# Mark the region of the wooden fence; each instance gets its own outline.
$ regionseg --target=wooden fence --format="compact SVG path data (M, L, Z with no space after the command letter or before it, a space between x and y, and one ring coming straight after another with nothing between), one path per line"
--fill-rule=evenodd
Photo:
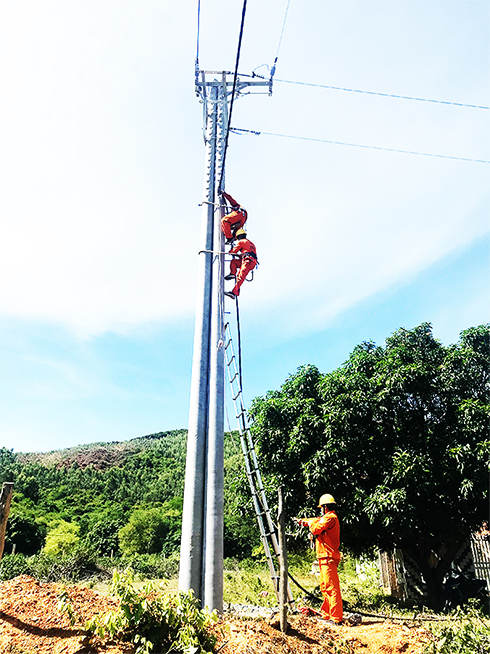
M426 596L425 583L417 567L414 562L404 557L400 549L393 552L379 552L380 583L385 592L395 597L420 601ZM481 580L486 581L488 591L490 592L490 539L488 535L474 534L466 544L460 549L453 562L454 566L470 578L474 577Z
M490 590L490 542L489 537L476 534L470 538L470 544L475 574L476 578L487 581L487 590Z

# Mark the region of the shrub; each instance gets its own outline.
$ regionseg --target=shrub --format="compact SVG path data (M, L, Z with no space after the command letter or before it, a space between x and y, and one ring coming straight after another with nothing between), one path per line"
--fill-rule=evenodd
M30 569L28 559L22 554L14 554L12 555L4 555L0 562L0 580L5 581L13 578L22 574L30 574Z
M120 607L116 610L94 618L86 623L85 628L90 638L95 635L103 639L109 637L131 642L137 646L136 654L146 654L156 647L158 652L174 652L191 653L212 652L217 639L208 632L208 628L216 616L200 610L192 592L187 593L179 592L178 596L164 595L151 581L139 593L133 589L134 576L132 570L129 568L122 572L114 571L111 591L120 599Z
M178 554L174 554L169 557L159 554L140 554L127 557L122 557L119 561L122 567L131 567L135 573L144 578L151 579L169 579L178 574L180 558Z
M11 579L21 574L26 574L44 582L75 582L95 577L107 577L108 573L97 566L95 554L87 551L75 550L71 556L53 556L43 553L29 557L19 554L4 556L0 563L0 580L6 580Z
M475 607L475 603L470 601L470 604L464 607L458 607L453 613L450 620L436 626L431 626L430 628L436 639L427 645L425 650L425 654L451 654L455 653L462 654L487 654L490 650L490 621L483 618L481 613Z
M177 549L180 537L181 510L178 505L180 500L166 502L163 506L144 509L135 509L131 515L127 524L118 531L120 550L126 555L163 552L169 554Z
M44 553L49 555L56 556L69 554L75 550L80 540L78 535L79 529L78 525L64 521L61 521L57 526L50 530L47 535L44 549Z
M37 557L32 557L36 562L37 565L32 567L36 571L35 577L46 581L68 581L75 582L99 576L107 577L108 573L98 567L97 563L96 554L92 551L77 547L68 555L60 557L49 556L42 554Z
M115 555L119 554L119 549L118 532L123 525L121 519L103 519L93 524L83 541L100 554L104 556L110 556L112 551Z

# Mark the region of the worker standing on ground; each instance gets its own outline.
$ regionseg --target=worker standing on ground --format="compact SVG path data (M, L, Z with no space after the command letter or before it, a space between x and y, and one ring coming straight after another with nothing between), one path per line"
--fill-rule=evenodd
M222 192L223 197L230 203L232 211L221 218L221 227L226 239L226 243L229 244L235 240L237 231L243 227L247 219L247 211L240 206L232 196L223 191Z
M316 551L319 565L320 577L320 587L324 600L320 610L323 618L337 624L341 624L343 616L342 601L337 569L341 556L339 551L340 539L340 529L339 522L336 512L336 503L331 494L323 494L320 499L318 505L322 512L321 517L305 519L301 518L295 518L297 524L309 527L311 534L316 537Z
M258 262L255 245L247 239L247 235L244 229L239 229L236 233L236 237L238 241L234 247L232 247L229 253L237 256L232 259L230 263L230 274L225 277L226 280L232 279L236 277L236 282L232 292L224 292L229 297L235 299L240 294L240 288L249 272L255 268Z

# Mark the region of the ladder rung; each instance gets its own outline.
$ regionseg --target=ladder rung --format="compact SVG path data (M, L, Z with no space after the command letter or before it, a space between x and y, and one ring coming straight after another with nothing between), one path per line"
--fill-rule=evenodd
M264 492L254 444L248 424L246 412L243 405L241 383L236 381L239 376L239 372L237 368L229 322L225 326L228 339L224 347L226 352L231 345L230 358L226 354L225 361L227 366L232 398L234 403L240 436L241 447L245 462L246 474L250 484L250 488L253 500L254 509L272 581L277 598L279 599L279 584L280 578L273 558L278 559L280 555L277 540L277 535ZM288 583L288 603L294 606L294 600ZM235 361L234 370L231 366Z

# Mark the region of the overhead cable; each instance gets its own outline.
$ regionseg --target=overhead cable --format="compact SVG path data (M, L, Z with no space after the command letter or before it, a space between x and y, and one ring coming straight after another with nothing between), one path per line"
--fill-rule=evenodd
M490 160L483 160L428 153L389 148L359 144L322 139L290 135L261 131L261 132L237 128L230 128L230 131L237 134L248 133L256 135L265 135L298 140L310 141L355 147L408 154L423 156L457 160L489 164Z
M341 87L295 81L287 80L277 79L274 81L285 83L299 85L322 88L365 94L402 99L451 105L489 110L490 107L486 106L461 103L423 98L377 92Z
M232 92L230 103L230 107L228 119L222 163L218 191L221 191L223 182L227 150L228 148L229 135L231 123L233 106L235 97L239 63L243 33L246 10L247 0L244 0L242 9L241 24L240 28L236 59Z
M282 29L280 36L277 50L275 59L272 67L271 72L270 78L272 79L274 75L276 70L276 66L281 45L287 18L290 2L290 0L288 0L285 13Z
M200 10L201 0L198 0L197 19L197 31L196 48L195 71L196 82L197 82L199 71L199 54L200 32Z

